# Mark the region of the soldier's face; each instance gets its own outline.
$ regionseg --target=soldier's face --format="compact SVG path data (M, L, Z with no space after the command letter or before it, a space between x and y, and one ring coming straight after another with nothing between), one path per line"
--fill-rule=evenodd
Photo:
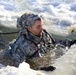
M40 36L42 35L43 27L43 22L39 20L36 20L34 23L34 25L30 27L29 25L28 30L35 35Z

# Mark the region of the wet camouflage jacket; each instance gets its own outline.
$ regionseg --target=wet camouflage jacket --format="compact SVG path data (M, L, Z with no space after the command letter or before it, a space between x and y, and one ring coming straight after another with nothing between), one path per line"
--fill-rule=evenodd
M26 36L25 34L20 34L20 35L17 40L13 43L10 44L8 49L6 50L5 55L6 55L11 58L15 61L18 66L19 64L20 63L27 60L28 59L30 59L30 57L34 58L43 56L45 56L43 55L51 50L53 46L52 45L52 41L50 37L47 33L43 31L43 33L42 37L36 36L31 33L27 31L27 32Z

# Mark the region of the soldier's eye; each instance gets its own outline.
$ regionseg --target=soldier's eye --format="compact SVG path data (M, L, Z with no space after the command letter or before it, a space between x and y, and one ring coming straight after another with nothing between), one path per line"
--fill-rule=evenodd
M42 28L44 26L42 25L38 25L37 28L38 29Z

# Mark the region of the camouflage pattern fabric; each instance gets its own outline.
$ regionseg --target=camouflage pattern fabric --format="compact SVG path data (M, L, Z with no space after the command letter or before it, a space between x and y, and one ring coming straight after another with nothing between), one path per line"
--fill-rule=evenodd
M26 38L22 33L15 42L10 44L8 48L6 50L4 56L3 61L6 61L5 63L3 62L5 66L6 64L11 65L18 67L20 63L22 63L24 61L29 63L30 64L32 69L33 68L40 67L41 66L45 66L50 64L52 61L51 60L53 59L51 57L52 53L49 54L51 55L47 54L52 50L53 46L52 44L51 46L52 42L50 38L47 34L43 32L43 37L38 37L34 35L31 33L28 35L27 33ZM28 56L31 56L37 49L39 51L32 57L34 58L28 58ZM31 62L30 60L33 60L32 63L35 65L32 65L31 66ZM29 39L34 39L31 41L26 39L28 38ZM36 42L34 43L39 44L37 46L33 43ZM50 60L51 62L47 61ZM35 42L31 42L33 41L34 41ZM47 62L46 64L44 63ZM30 62L28 62L28 61L30 61ZM10 63L7 63L8 62Z
M43 35L41 37L37 36L34 35L27 30L27 26L31 26L35 23L33 22L38 19L39 18L41 18L37 15L33 14L24 14L18 19L17 24L17 26L20 32L20 34L18 38L17 37L16 41L10 43L8 47L5 51L4 55L2 59L2 61L3 61L5 62L1 62L5 65L8 63L9 65L13 65L18 67L20 63L24 62L22 61L28 62L31 66L31 68L36 68L36 63L38 68L38 66L46 66L50 64L49 61L50 59L51 61L51 56L52 53L49 54L51 55L48 54L53 48L53 46L52 41L50 37L47 33L43 31ZM35 53L38 49L38 52L32 57L34 58L30 58L28 57ZM31 60L35 61L32 63L36 62L35 63L34 67L30 62L27 61L30 61ZM49 59L46 59L47 58ZM45 63L47 64L44 64Z

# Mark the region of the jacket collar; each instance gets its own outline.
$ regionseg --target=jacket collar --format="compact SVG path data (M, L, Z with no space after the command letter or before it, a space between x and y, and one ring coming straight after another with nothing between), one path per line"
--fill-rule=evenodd
M40 42L43 37L43 36L40 37L33 34L27 30L26 38L27 38L33 41L37 44Z

